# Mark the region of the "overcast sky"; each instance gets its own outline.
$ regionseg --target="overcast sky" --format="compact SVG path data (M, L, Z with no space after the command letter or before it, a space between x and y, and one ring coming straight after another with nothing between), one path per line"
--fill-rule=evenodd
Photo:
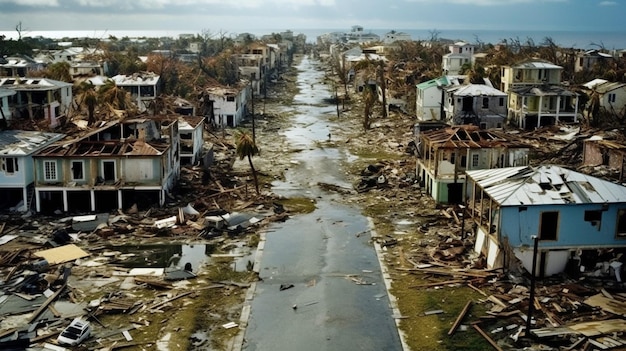
M521 30L544 30L625 31L626 0L278 0L0 0L0 32L14 31L17 23L21 22L25 33L32 31L65 30L167 30L197 33L207 30L213 32L256 32L267 29L273 31L307 29L349 29L354 25L360 25L367 29L392 29Z

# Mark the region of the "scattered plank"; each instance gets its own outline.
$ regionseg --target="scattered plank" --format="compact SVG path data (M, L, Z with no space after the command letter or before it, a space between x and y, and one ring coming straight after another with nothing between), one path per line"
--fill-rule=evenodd
M449 336L453 335L456 330L459 326L466 315L470 309L472 305L472 301L470 300L469 300L464 307L453 324L448 333Z
M482 330L478 324L473 324L474 329L496 350L500 351L504 351L503 350L487 333Z

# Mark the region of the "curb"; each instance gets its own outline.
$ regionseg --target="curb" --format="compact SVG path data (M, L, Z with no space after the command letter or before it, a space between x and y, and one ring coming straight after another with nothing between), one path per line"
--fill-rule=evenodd
M245 334L249 321L251 310L251 304L255 294L257 283L253 282L247 290L239 321L239 331L232 341L229 351L242 351L245 340ZM253 272L258 274L260 271L260 265L266 240L266 233L263 231L259 233L260 239L256 251L253 267Z
M397 299L391 292L391 286L392 280L387 268L383 261L384 257L384 253L379 243L374 240L377 235L373 221L371 217L367 217L368 221L368 226L370 229L370 234L376 253L382 274L383 282L384 282L389 300L389 303L393 313L393 317L398 333L403 351L411 351L407 344L404 333L400 330L401 313L397 304Z

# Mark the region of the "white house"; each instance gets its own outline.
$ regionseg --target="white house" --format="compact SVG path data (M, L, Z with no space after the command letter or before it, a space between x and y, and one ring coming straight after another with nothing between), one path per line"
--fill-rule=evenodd
M625 116L626 112L626 83L611 82L601 79L595 79L583 85L589 96L596 94L598 95L599 108L606 112L621 116Z
M9 103L9 107L10 113L7 117L8 120L19 118L44 119L49 122L50 127L57 127L65 116L70 107L72 100L72 84L45 78L21 78L8 77L6 78L0 78L0 87L15 91L16 95L10 98Z
M222 128L227 127L237 127L247 114L247 104L251 94L251 89L250 85L247 81L243 81L236 87L212 87L205 90L212 106L212 120L213 124Z
M465 76L443 76L416 85L416 113L418 121L423 121L440 120L445 119L445 113L444 108L446 97L444 88L453 85L461 85L466 78Z
M112 78L116 85L130 92L132 98L135 102L140 111L145 111L149 105L151 101L155 99L160 93L160 75L149 72L148 72L134 74L129 76L125 75L117 75Z
M386 33L383 40L384 43L387 44L393 43L397 41L411 41L412 39L410 34L403 32L398 32L394 30L391 31Z
M462 67L466 64L470 65L474 65L474 45L463 42L457 42L450 45L449 50L450 52L442 57L442 67L444 75L456 75L461 74Z

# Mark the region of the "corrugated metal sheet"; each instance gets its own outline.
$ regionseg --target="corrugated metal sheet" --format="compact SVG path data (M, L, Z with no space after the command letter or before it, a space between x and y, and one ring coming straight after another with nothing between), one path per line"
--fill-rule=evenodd
M0 132L0 155L16 155L28 155L53 142L61 139L65 134L53 133L49 133L33 131L7 130Z
M592 203L613 203L626 202L626 187L607 181L558 166L546 165L535 168L529 167L513 167L487 170L467 171L467 177L475 182L496 202L502 206L534 205L543 204Z

